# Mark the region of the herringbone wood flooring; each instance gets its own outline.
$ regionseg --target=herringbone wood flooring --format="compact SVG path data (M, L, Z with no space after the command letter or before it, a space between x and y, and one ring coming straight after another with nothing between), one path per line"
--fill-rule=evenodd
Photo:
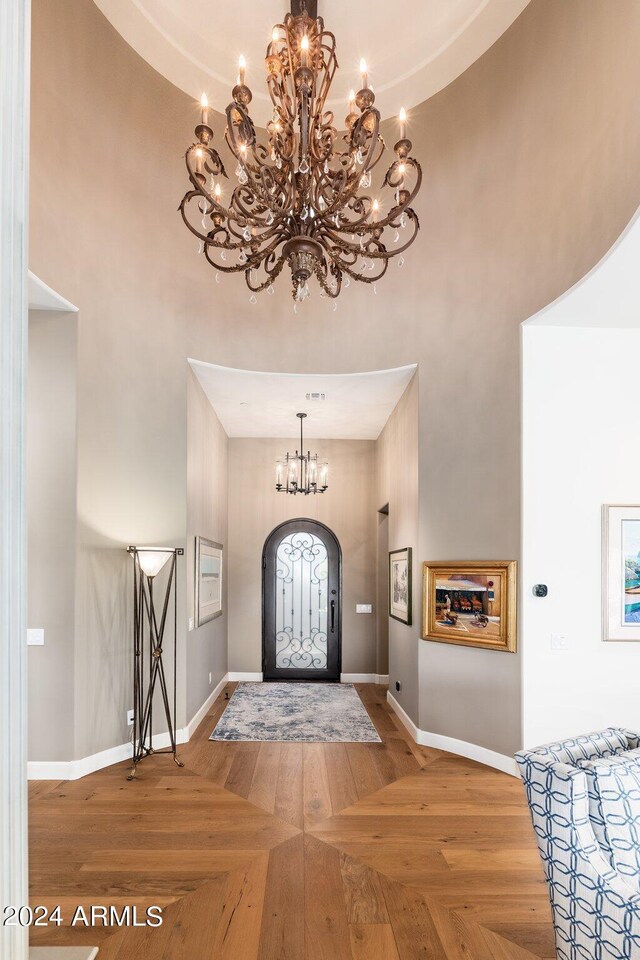
M221 696L190 743L181 748L182 771L163 755L145 759L136 782L126 782L127 765L116 766L74 782L33 784L31 804L31 903L60 906L67 921L77 905L138 905L140 916L151 903L164 907L164 924L158 928L32 928L32 944L100 944L100 960L434 960L546 960L555 956L547 894L520 782L479 764L414 745L387 705L384 687L358 684L358 690L384 742L377 744L262 744L209 742L208 737L226 703Z

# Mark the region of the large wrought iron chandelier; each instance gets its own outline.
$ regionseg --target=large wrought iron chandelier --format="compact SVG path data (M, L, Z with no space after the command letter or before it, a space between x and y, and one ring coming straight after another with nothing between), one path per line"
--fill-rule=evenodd
M300 420L300 451L296 450L295 454L286 453L285 457L276 461L276 491L295 495L299 493L307 495L325 492L328 487L328 472L329 466L326 460L320 460L318 454L311 455L310 451L304 454L303 423L308 414L300 412L296 415Z
M291 271L293 300L303 301L310 295L308 280L314 275L326 297L336 298L351 279L374 285L385 273L392 256L400 258L416 237L420 222L410 205L420 188L422 175L419 163L409 155L413 145L406 135L406 112L401 110L394 160L384 174L378 196L372 191L373 173L385 150L374 93L369 84L366 63L361 61L361 90L350 93L344 133L339 135L332 110L324 109L338 65L335 36L325 29L323 19L315 16L315 0L292 0L292 12L274 27L266 55L266 80L274 111L262 142L248 112L253 95L246 82L246 62L240 57L238 80L226 111L225 140L235 159L237 184L230 191L220 180L228 176L214 144L207 99L203 93L200 123L195 130L197 140L186 151L186 165L191 186L178 208L187 226L201 241L201 250L210 264L223 273L243 272L254 302L257 291L273 292L273 283L287 264Z

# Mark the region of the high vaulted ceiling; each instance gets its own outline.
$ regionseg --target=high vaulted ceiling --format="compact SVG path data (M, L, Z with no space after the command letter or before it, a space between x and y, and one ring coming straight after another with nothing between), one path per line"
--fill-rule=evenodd
M338 59L341 69L334 82L335 99L329 104L341 121L350 88L358 88L358 67L361 56L367 58L370 78L383 118L396 114L401 106L411 108L427 99L462 73L500 37L527 5L530 0L405 0L400 4L370 0L319 0L318 11L325 21L325 27L336 34ZM159 72L195 98L205 91L215 109L223 110L231 99L230 92L236 80L238 55L243 52L248 62L247 78L254 95L252 113L257 122L264 123L270 111L264 78L263 58L274 22L281 22L290 7L286 0L244 0L240 3L211 0L94 0L125 40Z

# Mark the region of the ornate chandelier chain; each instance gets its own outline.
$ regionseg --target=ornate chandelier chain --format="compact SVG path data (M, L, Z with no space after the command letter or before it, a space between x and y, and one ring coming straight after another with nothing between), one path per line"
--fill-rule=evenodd
M253 96L246 82L246 67L241 57L239 77L226 112L225 140L235 159L237 182L225 207L220 177L228 178L222 160L212 144L213 135L206 96L202 101L202 122L195 128L196 139L184 156L191 185L179 208L186 225L199 240L207 262L223 273L244 272L247 285L254 294L265 289L273 293L273 284L287 262L291 270L293 298L301 302L309 296L308 280L314 275L325 295L335 299L351 279L374 285L386 272L390 258L403 254L415 239L420 224L411 204L421 186L421 165L409 155L413 145L406 135L406 115L400 113L400 137L394 148L395 158L385 173L382 187L387 189L388 202L370 196L372 173L386 149L380 133L380 114L367 78L366 64L361 63L362 89L351 97L343 135L334 126L334 112L324 109L337 67L335 35L325 29L322 18L312 19L305 10L299 15L287 14L283 24L275 25L266 56L267 83L273 107L272 119L267 125L267 144L259 142L248 108Z

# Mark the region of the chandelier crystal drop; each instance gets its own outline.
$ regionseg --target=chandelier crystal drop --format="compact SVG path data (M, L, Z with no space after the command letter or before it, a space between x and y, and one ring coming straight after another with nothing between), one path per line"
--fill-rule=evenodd
M319 460L318 454L304 453L303 428L303 422L308 414L299 412L296 416L300 419L300 450L292 454L287 453L285 457L276 461L276 491L295 495L299 493L306 495L320 493L324 493L328 487L328 472L329 466L327 460Z
M349 278L374 285L386 272L390 258L401 254L413 243L419 228L418 217L410 205L421 187L421 165L409 155L413 145L406 135L406 111L399 113L399 138L394 147L395 158L386 171L376 194L371 191L372 174L385 152L374 94L369 84L366 62L361 62L361 90L350 93L344 133L337 131L333 112L325 108L337 67L335 35L325 29L323 19L309 16L304 0L292 0L293 11L274 27L266 55L266 82L274 109L264 137L260 138L248 111L253 95L246 83L247 64L240 57L238 79L226 112L225 140L234 157L236 183L225 205L218 177L228 177L222 161L212 144L214 133L209 123L209 103L204 93L201 102L201 123L195 128L196 140L185 152L190 186L179 207L186 226L201 240L207 261L218 270L227 273L243 272L249 289L255 293L270 288L286 264L290 268L294 301L304 301L310 294L309 280L314 277L326 295L336 299ZM398 243L398 229L409 228Z

